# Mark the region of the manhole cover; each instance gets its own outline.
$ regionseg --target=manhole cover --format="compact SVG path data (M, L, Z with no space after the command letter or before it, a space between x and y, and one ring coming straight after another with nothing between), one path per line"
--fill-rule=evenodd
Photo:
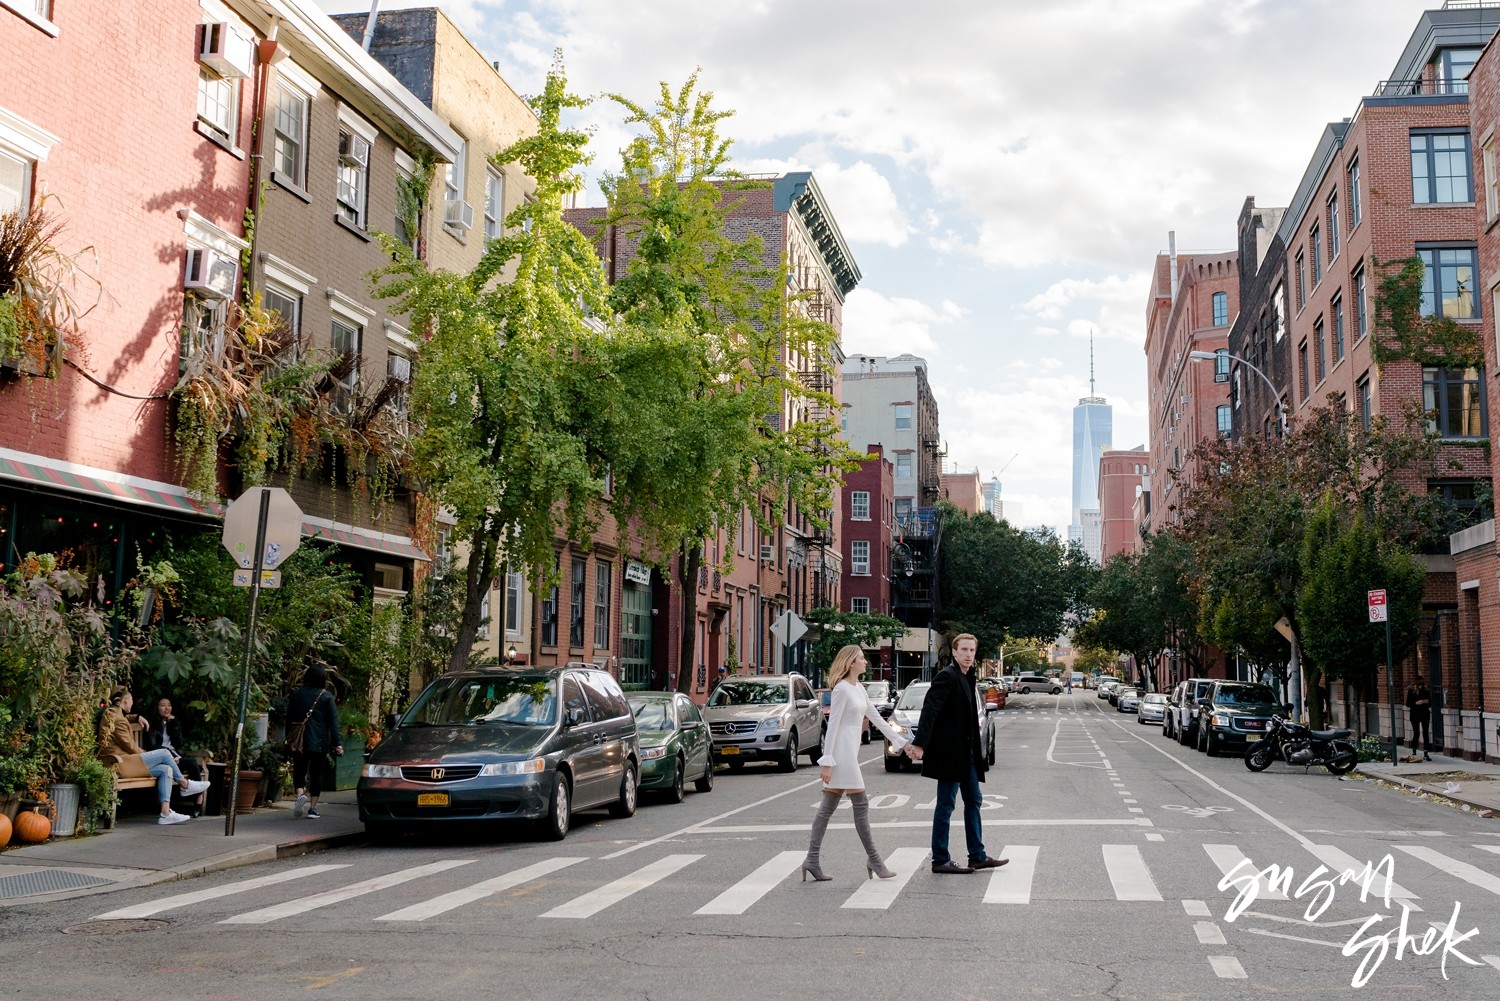
M96 935L116 935L152 931L168 926L169 922L157 919L123 919L119 920L96 920L62 928L63 934Z
M107 884L112 880L59 869L41 869L0 878L0 899L24 897Z

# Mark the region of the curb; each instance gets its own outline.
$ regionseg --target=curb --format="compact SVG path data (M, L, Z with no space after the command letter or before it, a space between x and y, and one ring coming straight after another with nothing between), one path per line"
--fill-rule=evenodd
M1462 796L1446 793L1439 787L1423 784L1394 775L1379 774L1360 770L1359 773L1375 782L1403 790L1422 794L1454 804L1468 807L1470 812L1483 819L1491 819L1500 814L1500 810L1493 805L1480 803Z

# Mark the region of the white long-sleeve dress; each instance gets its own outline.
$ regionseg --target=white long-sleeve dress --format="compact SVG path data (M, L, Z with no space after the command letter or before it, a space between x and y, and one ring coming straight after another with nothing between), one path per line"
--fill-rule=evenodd
M899 751L910 741L894 730L879 714L861 684L840 681L832 690L829 719L824 739L823 754L817 764L832 767L831 779L824 786L830 789L861 790L865 788L858 760L862 735L862 721L868 718Z

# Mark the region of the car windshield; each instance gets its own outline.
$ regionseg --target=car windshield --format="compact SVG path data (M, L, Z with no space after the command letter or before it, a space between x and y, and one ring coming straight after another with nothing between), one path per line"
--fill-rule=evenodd
M1167 695L1159 693L1151 693L1144 696L1143 701L1148 703L1159 704L1165 704L1167 701Z
M904 710L920 710L928 690L928 685L917 686L913 685L903 691L897 708Z
M775 681L763 682L740 681L730 680L717 686L707 705L714 707L748 705L774 705L788 702L788 687L786 682Z
M878 682L869 682L865 684L865 689L868 696L873 700L880 701L889 699L889 687L887 682L882 681Z
M1276 703L1276 698L1269 686L1254 684L1244 684L1242 685L1224 685L1217 688L1213 697L1214 704L1222 705L1267 705Z
M675 729L670 708L670 702L665 699L631 699L630 702L638 730L647 731L663 731Z
M425 726L499 724L522 726L549 726L555 721L556 701L553 682L545 675L441 678L420 695L417 701L402 719L401 726Z

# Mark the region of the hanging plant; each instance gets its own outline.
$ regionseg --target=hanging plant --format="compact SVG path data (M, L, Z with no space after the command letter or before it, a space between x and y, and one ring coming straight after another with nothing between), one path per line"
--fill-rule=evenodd
M61 251L56 241L64 228L47 214L41 199L26 209L0 215L0 369L55 379L63 357L67 338L102 298L102 285L82 264L94 249L90 247L71 255ZM77 295L80 283L94 284L97 293L94 302L84 307Z

